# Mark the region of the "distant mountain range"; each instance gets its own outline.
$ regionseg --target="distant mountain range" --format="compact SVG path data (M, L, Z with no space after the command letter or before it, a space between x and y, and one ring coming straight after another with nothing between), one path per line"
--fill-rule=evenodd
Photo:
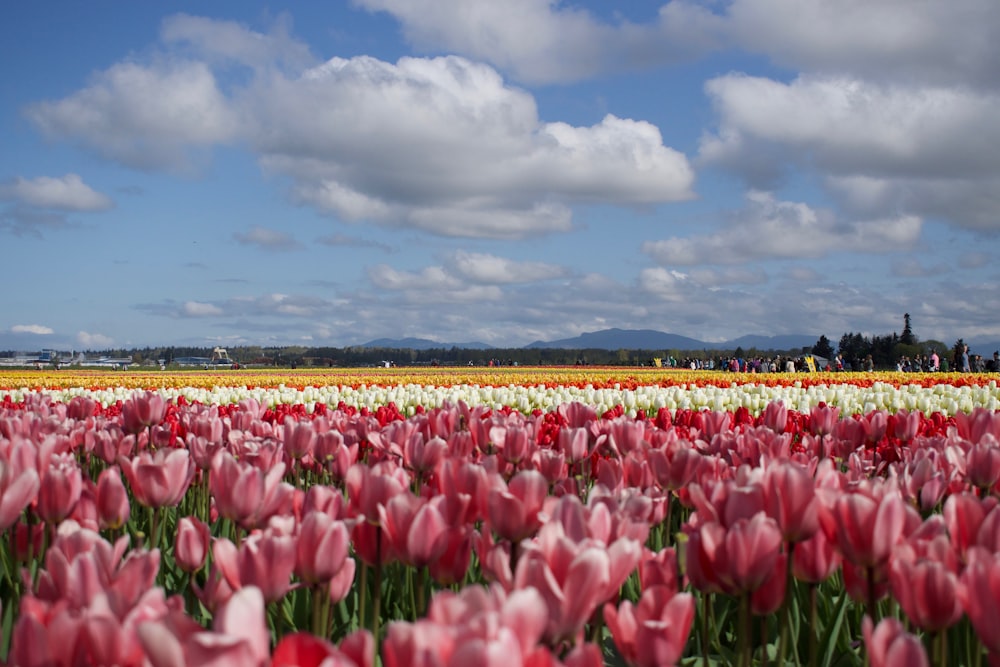
M412 337L398 339L380 338L361 344L356 347L369 348L398 349L427 350L432 349L449 349L453 348L466 349L490 349L494 347L485 343L479 342L456 343L440 342L428 339Z
M812 346L820 339L818 335L795 335L769 336L746 335L733 340L721 342L707 342L679 335L652 330L628 330L614 328L593 332L585 333L575 337L548 341L536 341L524 346L525 348L617 350L621 349L644 350L700 350L733 349L740 347L746 349L755 348L762 351L773 350L794 350ZM463 348L468 349L490 349L494 346L479 342L461 343L444 343L422 338L409 338L397 339L381 338L359 345L366 348L409 349L417 350ZM836 341L831 340L831 344L836 345Z

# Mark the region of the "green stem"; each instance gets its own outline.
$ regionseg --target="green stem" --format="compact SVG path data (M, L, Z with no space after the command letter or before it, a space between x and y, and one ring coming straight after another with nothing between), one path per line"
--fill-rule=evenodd
M382 544L382 532L380 527L376 534L375 580L372 621L372 635L375 641L376 646L380 645L380 636L382 584L383 569L381 553Z
M793 541L786 544L787 561L786 568L786 586L785 595L781 610L781 624L777 660L777 665L784 665L785 661L789 630L790 609L794 583L793 574L793 559L795 544ZM799 660L796 655L796 662Z
M752 649L751 637L752 631L750 608L750 593L742 593L739 600L738 629L739 636L738 640L739 664L742 667L750 667L752 659L751 653Z
M814 583L810 583L809 587L810 605L810 621L809 644L809 667L816 667L818 654L818 638L817 640L818 630L817 624L818 586Z
M710 652L709 639L710 635L709 618L709 609L711 601L711 593L705 593L702 597L702 659L703 667L709 667L709 656Z
M363 626L366 621L367 592L368 584L368 566L362 560L360 572L359 596L358 611L358 622L359 626Z

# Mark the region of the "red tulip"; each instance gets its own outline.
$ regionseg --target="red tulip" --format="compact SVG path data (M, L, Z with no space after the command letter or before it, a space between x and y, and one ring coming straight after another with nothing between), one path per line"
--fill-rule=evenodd
M130 507L128 495L117 466L104 469L99 476L96 491L96 504L101 529L120 529L130 518Z
M284 636L277 645L271 657L271 667L373 667L374 642L367 631L357 631L343 640L339 648L328 641L306 632L295 632Z

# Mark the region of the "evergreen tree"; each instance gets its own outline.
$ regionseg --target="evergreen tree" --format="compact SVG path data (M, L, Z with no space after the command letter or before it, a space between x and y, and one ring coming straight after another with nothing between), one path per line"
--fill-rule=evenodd
M829 360L834 356L834 350L829 340L825 335L821 335L816 344L812 347L811 352L812 354Z
M900 337L900 342L905 345L916 345L917 340L912 331L910 313L904 313L904 326L902 334Z

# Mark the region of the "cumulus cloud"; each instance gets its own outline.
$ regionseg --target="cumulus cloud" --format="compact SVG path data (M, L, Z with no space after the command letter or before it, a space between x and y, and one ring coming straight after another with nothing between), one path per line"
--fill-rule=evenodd
M18 334L46 335L50 335L54 334L54 330L47 326L35 324L27 324L25 325L13 325L10 329L11 333Z
M506 85L494 68L458 57L404 58L393 64L366 57L335 58L293 80L274 76L252 92L259 133L252 138L266 169L292 176L294 198L347 221L365 220L385 225L409 227L447 236L514 238L570 229L570 204L601 203L631 206L683 200L693 196L694 172L684 154L665 146L659 129L647 122L608 116L589 128L540 121L533 98L524 91ZM323 107L323 115L309 112Z
M141 169L187 169L191 167L192 149L204 149L233 139L241 123L239 113L231 107L209 67L203 62L164 59L148 64L124 61L96 74L88 86L61 100L40 102L28 107L25 115L46 137L71 141L110 159Z
M86 184L79 175L71 173L61 177L40 177L33 179L27 179L20 177L5 183L0 183L0 200L13 201L34 208L64 211L101 211L113 207L113 201L105 195L96 191Z
M738 264L761 259L791 259L807 257L822 257L838 250L884 253L911 249L921 237L922 221L914 216L903 216L891 219L839 222L832 212L814 208L805 203L780 201L770 193L754 191L747 195L747 206L728 228L713 234L678 237L642 243L642 251L662 265L693 266L704 264Z
M269 229L255 225L245 232L235 233L233 237L236 241L244 245L256 246L264 249L285 251L298 249L303 246L290 235L284 232Z
M400 21L407 39L419 49L433 54L445 50L488 62L509 73L516 80L531 83L566 83L603 74L671 64L699 56L718 46L722 20L697 3L675 1L666 4L650 21L641 23L620 19L614 23L607 23L585 10L546 0L518 0L502 3L481 0L355 0L357 4L370 10L387 12Z
M801 75L789 84L765 78L732 74L710 80L705 89L720 117L717 130L702 137L699 158L703 163L722 165L737 171L751 183L776 183L776 176L793 165L818 168L825 172L831 193L842 198L845 207L881 216L902 210L923 217L942 216L968 228L997 231L1000 221L1000 156L991 147L1000 141L1000 119L994 111L1000 103L1000 93L960 87L876 83L845 77Z
M263 34L235 23L181 15L165 21L162 37L167 53L147 60L124 61L96 74L88 86L64 98L28 106L27 117L48 137L71 141L112 160L143 169L191 169L216 146L237 144L253 151L265 171L289 177L291 199L347 221L417 229L445 236L512 238L571 230L571 207L576 204L653 205L693 198L694 171L685 155L665 145L659 129L647 121L609 115L589 127L541 120L533 96L507 83L495 68L462 57L402 58L394 64L366 56L335 58L305 69L279 69L245 79L219 76L217 60L254 67L265 61L308 62L306 49L282 31ZM173 51L179 44L189 49L181 55Z

